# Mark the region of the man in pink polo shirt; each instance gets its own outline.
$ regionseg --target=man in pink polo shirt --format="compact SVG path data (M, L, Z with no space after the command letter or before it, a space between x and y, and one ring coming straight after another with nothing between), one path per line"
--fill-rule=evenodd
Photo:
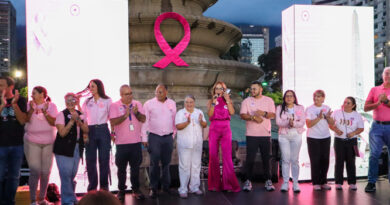
M267 191L272 191L276 188L272 185L270 170L271 127L271 119L275 118L275 107L274 102L271 98L262 95L263 88L261 82L255 80L251 85L251 95L253 96L247 98L242 102L240 114L241 118L246 121L246 148L247 148L244 178L244 182L243 191L251 191L252 189L251 181L255 157L258 150L260 148L263 166L264 177L266 180L265 187Z
M374 87L371 89L365 103L364 110L366 112L373 110L373 121L371 129L369 135L370 155L369 160L368 183L364 190L367 192L374 192L376 189L375 184L377 180L378 176L378 161L380 156L382 152L382 148L384 144L390 149L390 100L390 67L386 67L382 73L383 83L382 85ZM390 178L390 168L389 170L389 180Z
M145 117L143 108L141 103L133 99L132 90L129 85L121 85L120 92L121 99L110 106L110 114L109 118L115 132L115 137L116 151L115 162L118 168L118 187L119 191L117 196L120 201L124 202L126 186L126 174L127 164L130 164L131 171L130 175L133 195L136 199L144 199L144 195L139 191L139 169L142 162L141 133L142 123L145 122Z
M161 84L156 87L155 95L156 97L147 101L144 105L146 120L142 129L142 141L147 145L150 156L150 187L151 185L150 198L157 198L157 190L160 179L160 170L159 163L161 162L163 172L161 182L163 191L169 194L172 192L169 190L170 184L170 177L169 166L173 149L173 137L176 130L175 122L176 108L176 103L172 100L167 98L167 86Z

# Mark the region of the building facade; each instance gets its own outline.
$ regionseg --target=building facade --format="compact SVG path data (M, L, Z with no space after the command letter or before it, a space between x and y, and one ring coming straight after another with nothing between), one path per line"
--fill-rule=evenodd
M11 2L9 1L4 1L0 0L0 74L10 72L11 66L16 60L17 41L16 40L16 12Z
M241 40L240 43L240 57L239 61L252 64L258 66L259 66L258 62L258 58L260 55L268 53L269 49L269 28L260 26L250 25L238 25L238 26L241 30L243 35Z

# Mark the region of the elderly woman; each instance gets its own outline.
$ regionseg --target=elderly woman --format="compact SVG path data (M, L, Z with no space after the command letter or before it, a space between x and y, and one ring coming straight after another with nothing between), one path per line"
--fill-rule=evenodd
M66 108L58 114L55 123L58 131L54 145L54 152L60 176L61 184L61 201L62 205L72 205L77 203L77 199L74 192L76 183L74 179L77 173L80 158L82 157L82 153L84 146L84 141L82 136L88 134L88 124L84 121L80 111L75 108L79 103L77 96L72 93L65 94L65 100Z
M53 145L56 130L54 124L57 113L57 108L55 104L51 102L46 89L41 86L35 86L32 91L32 101L28 102L27 108L28 112L27 117L27 123L25 128L24 143L24 148L25 154L30 170L29 184L30 192L31 204L36 204L36 194L38 183L40 181L40 189L38 197L38 204L49 204L45 199L47 187L49 182L53 158Z
M346 163L347 174L348 178L347 178L350 190L357 190L356 181L356 175L355 156L358 155L357 144L357 135L364 131L364 122L361 115L356 111L356 102L355 98L351 97L347 97L344 101L342 109L337 110L331 115L334 120L334 124L330 125L330 128L335 132L334 147L336 160L335 163L335 181L337 190L342 190L343 178L344 167L344 163Z
M235 111L226 86L224 82L216 82L212 89L211 93L212 99L209 100L208 105L208 115L211 123L209 131L209 163L208 186L208 190L213 191L221 191L223 190L233 192L239 192L241 188L235 175L232 159L232 132L230 126L230 120ZM221 178L219 154L219 147L221 146L222 153L223 169Z
M203 194L199 188L200 184L200 176L201 160L203 139L202 134L202 128L205 128L207 125L203 112L199 109L195 109L195 99L193 95L189 95L185 97L184 108L180 110L176 113L175 122L177 130L177 141L179 161L180 188L178 190L181 198L187 198L188 186L191 194L192 193L199 195Z
M331 141L330 135L329 126L334 123L333 119L331 117L332 112L329 106L323 104L325 99L325 92L321 90L316 90L313 94L313 98L314 104L310 106L306 109L306 124L308 129L307 132L307 138L308 150L311 166L311 174L314 191L326 190L330 190L331 188L327 183L327 174L329 166L330 145Z
M283 99L283 103L277 107L276 112L276 122L279 127L279 145L281 150L282 156L282 165L283 183L281 187L281 191L284 192L288 191L289 187L290 167L293 179L293 192L300 192L298 181L299 173L299 154L302 142L302 134L305 130L304 128L305 122L305 118L304 107L298 104L295 92L291 90L287 90L284 94Z

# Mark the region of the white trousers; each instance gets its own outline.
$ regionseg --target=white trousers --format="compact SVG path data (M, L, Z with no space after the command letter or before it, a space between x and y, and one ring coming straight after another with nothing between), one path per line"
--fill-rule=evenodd
M288 182L290 177L290 166L293 180L294 182L298 182L299 172L299 154L302 142L302 135L296 132L296 130L292 130L286 135L279 135L279 139L278 139L281 152L282 156L282 173L284 182Z
M200 182L201 157L202 153L202 143L199 143L194 145L192 149L184 148L178 146L179 166L179 168L180 186L178 190L180 194L187 193L188 191L188 186L190 191L191 192L195 192L199 190Z

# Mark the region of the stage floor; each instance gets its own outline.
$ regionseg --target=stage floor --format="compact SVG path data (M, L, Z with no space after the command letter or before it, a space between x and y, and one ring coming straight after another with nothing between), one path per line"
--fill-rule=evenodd
M259 183L253 184L254 190L248 193L246 192L233 193L221 192L206 192L204 196L189 195L187 199L180 199L177 194L169 195L161 193L157 199L152 199L148 198L141 201L133 198L130 193L126 194L125 205L161 205L163 204L172 205L242 205L275 204L280 205L290 204L309 205L338 204L347 205L351 204L356 205L369 205L390 204L390 186L388 180L382 177L377 183L377 191L374 193L365 193L364 188L368 180L364 179L358 180L358 191L351 191L348 189L348 185L344 184L343 191L335 190L333 182L329 182L332 186L332 190L328 191L313 191L311 183L300 183L301 193L297 194L293 193L291 190L287 193L280 192L281 182L275 184L276 190L273 192L266 192L263 183ZM147 194L146 190L142 191Z

